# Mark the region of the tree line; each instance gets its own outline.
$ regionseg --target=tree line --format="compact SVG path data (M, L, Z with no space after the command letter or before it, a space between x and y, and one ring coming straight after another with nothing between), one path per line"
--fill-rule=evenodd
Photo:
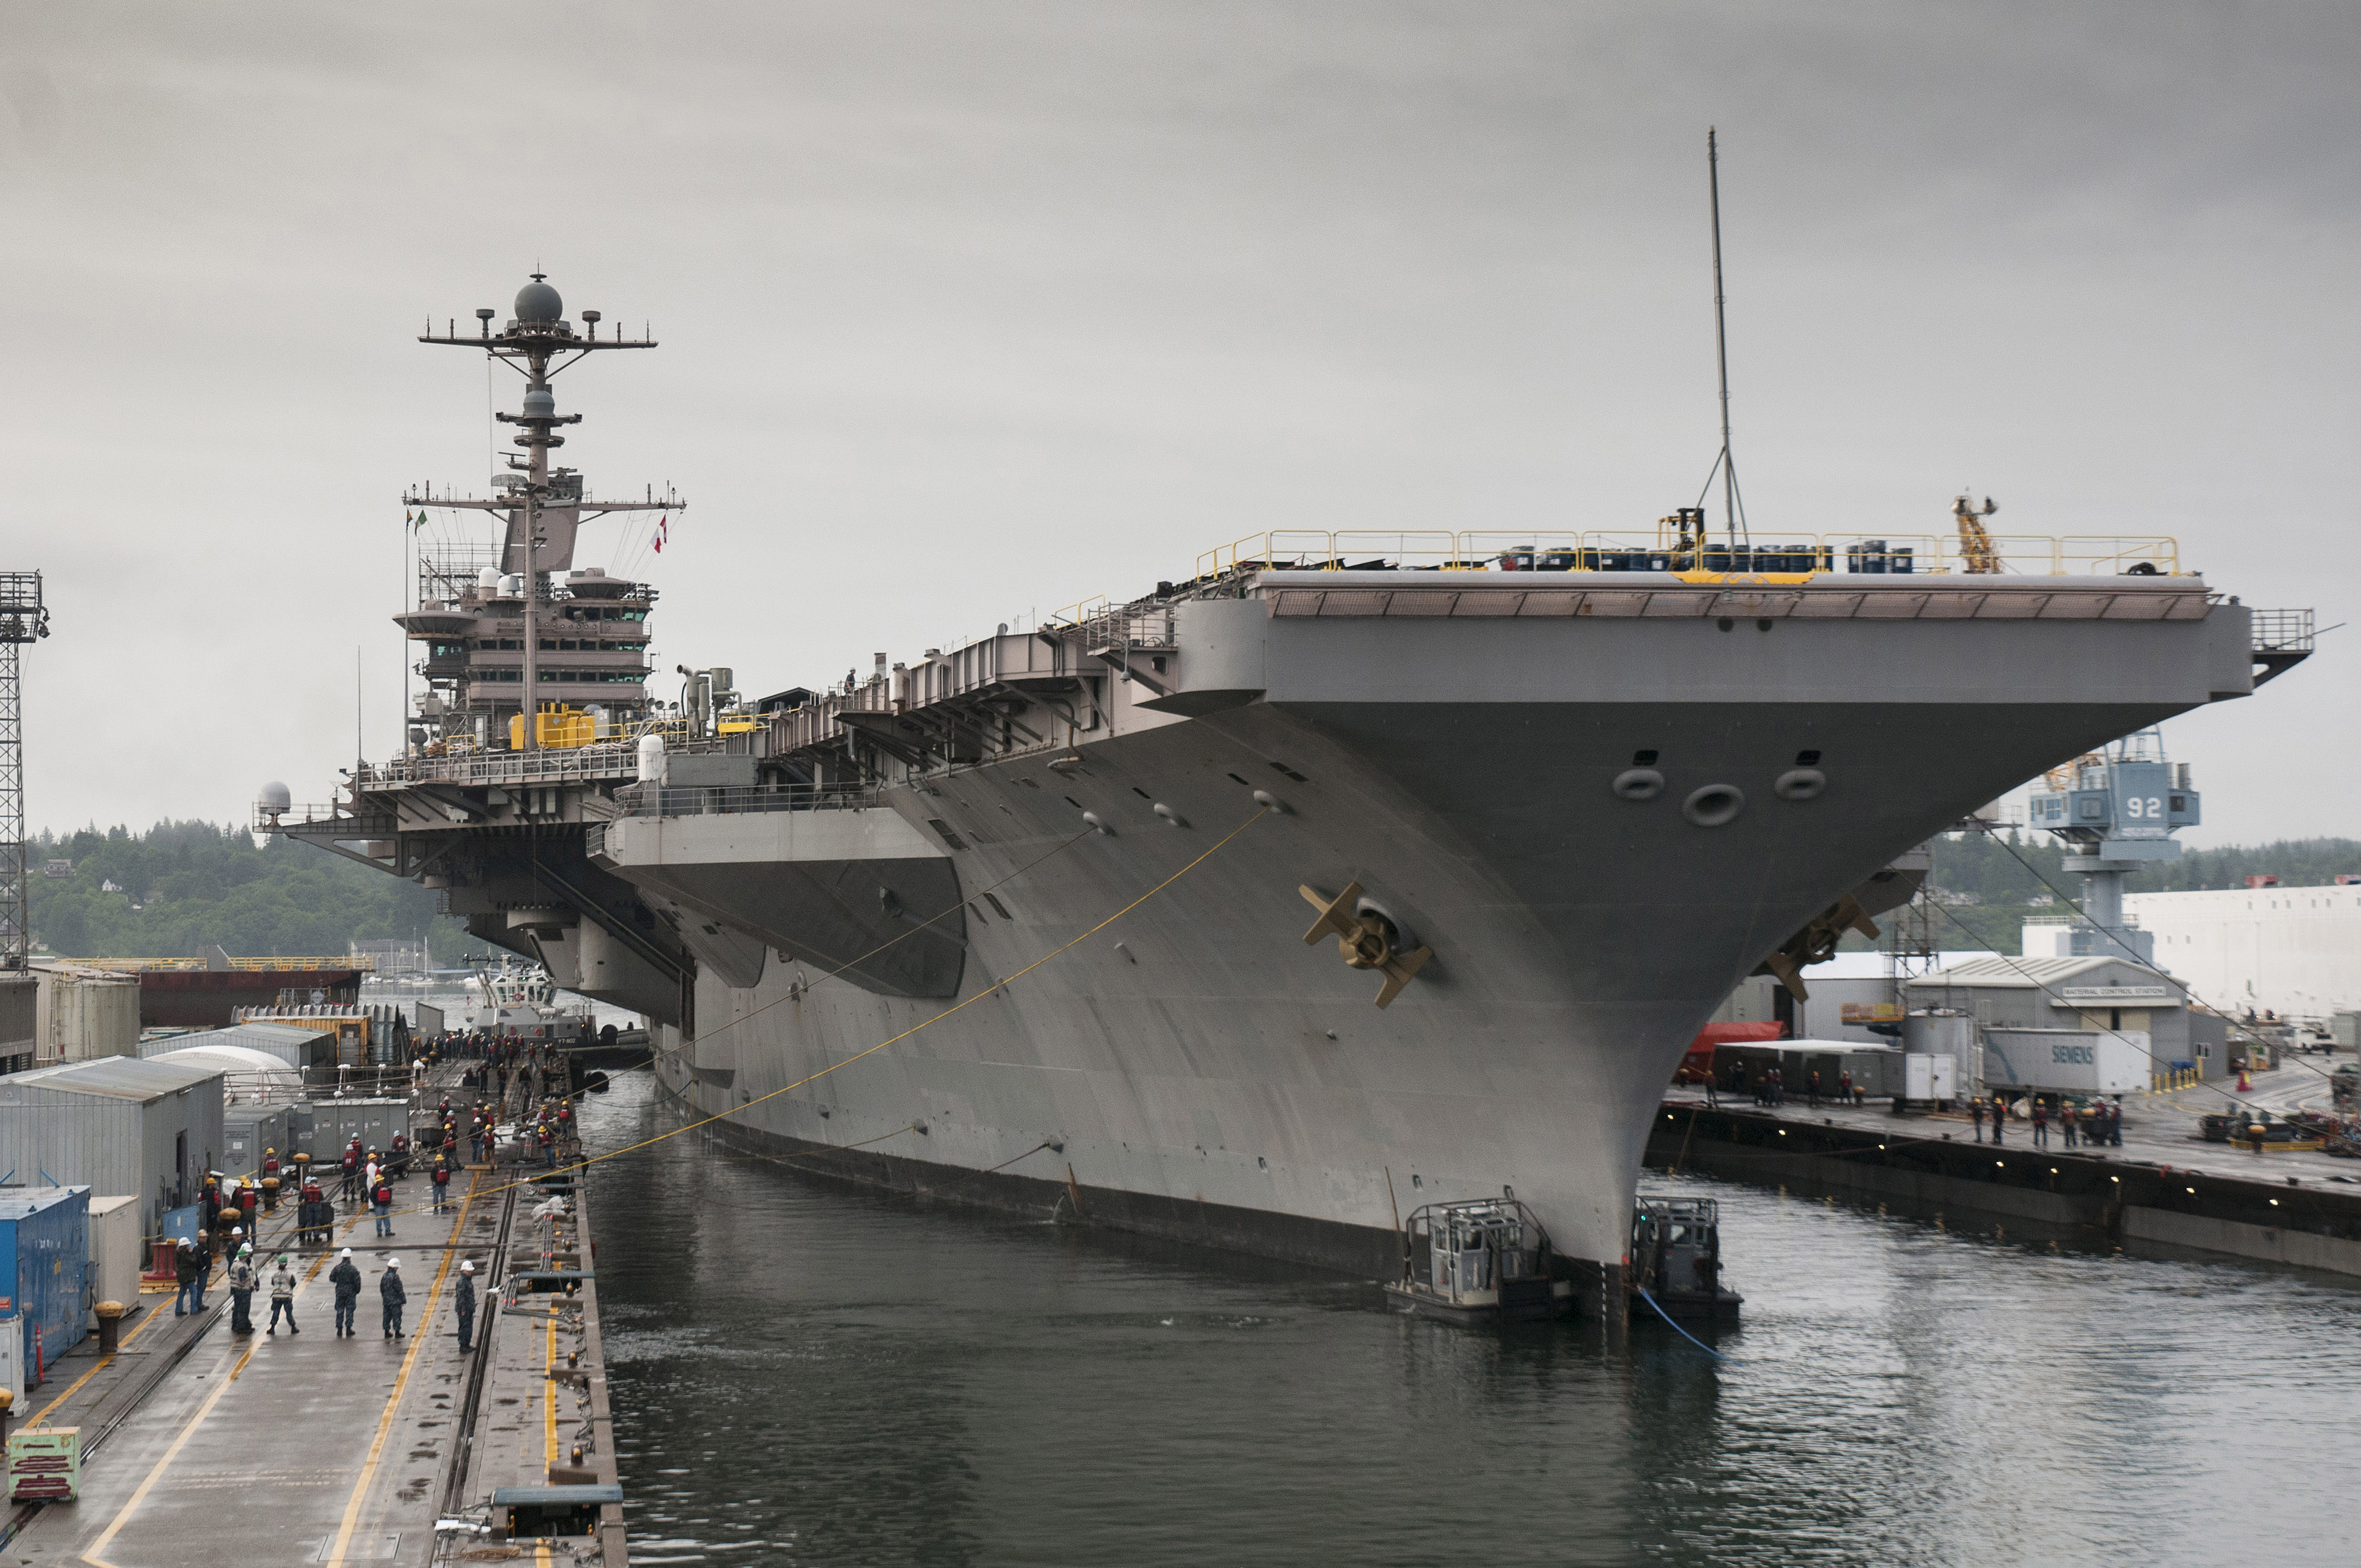
M193 821L163 821L141 834L123 826L42 836L27 843L30 929L35 942L50 953L71 958L187 957L216 945L233 956L344 955L354 940L424 938L438 961L452 962L471 947L459 922L438 915L433 892L311 846L274 836L258 847L247 828Z

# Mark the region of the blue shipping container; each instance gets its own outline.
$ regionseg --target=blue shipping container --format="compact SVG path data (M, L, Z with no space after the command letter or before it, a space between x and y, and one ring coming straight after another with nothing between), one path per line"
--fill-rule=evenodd
M23 1333L23 1365L28 1387L35 1380L37 1332L40 1365L50 1367L85 1335L89 1316L89 1187L50 1188L0 1193L0 1317L15 1315Z

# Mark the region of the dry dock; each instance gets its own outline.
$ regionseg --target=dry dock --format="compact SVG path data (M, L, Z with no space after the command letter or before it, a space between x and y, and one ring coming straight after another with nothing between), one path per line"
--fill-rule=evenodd
M54 1369L16 1423L82 1428L86 1453L78 1500L15 1509L6 1550L16 1563L114 1568L251 1568L258 1563L407 1564L501 1561L620 1566L627 1561L598 1328L589 1216L570 1179L555 1194L527 1179L536 1172L507 1165L467 1170L445 1215L431 1212L431 1185L421 1172L398 1184L392 1238L377 1239L369 1215L340 1216L335 1246L350 1246L365 1279L352 1338L332 1333L334 1249L298 1255L297 1333L266 1333L267 1292L258 1292L251 1336L231 1333L228 1291L215 1279L203 1313L176 1319L172 1294L146 1294L114 1357L97 1356L93 1340ZM463 1261L473 1261L478 1286L474 1353L459 1352L455 1299ZM408 1297L401 1339L383 1336L379 1281L397 1259ZM590 1533L539 1535L544 1508ZM285 1205L265 1238L292 1240L292 1205ZM566 1218L539 1217L554 1194L566 1199Z

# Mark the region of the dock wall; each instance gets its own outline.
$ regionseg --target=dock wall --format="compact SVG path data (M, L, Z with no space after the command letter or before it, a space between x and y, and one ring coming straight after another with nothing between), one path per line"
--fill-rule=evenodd
M1901 1211L1923 1218L1985 1223L2019 1235L2162 1245L2361 1277L2361 1170L2350 1189L2230 1175L2102 1155L1948 1139L1919 1119L1899 1119L1888 1133L1745 1112L1667 1103L1651 1133L1647 1164Z

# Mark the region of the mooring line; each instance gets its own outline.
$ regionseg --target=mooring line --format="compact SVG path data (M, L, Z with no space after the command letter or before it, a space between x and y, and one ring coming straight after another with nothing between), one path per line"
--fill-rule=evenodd
M577 1172L602 1162L651 1146L655 1144L728 1119L884 1050L949 1017L974 1003L991 997L1120 920L1190 873L1271 812L1265 806L1169 876L1108 916L1019 970L889 1038L762 1096L628 1146L544 1170L541 1175L471 1196L490 1197L505 1191L541 1185L552 1177ZM401 1212L413 1214L425 1211L412 1207ZM914 1128L905 1128L883 1136L894 1136Z

